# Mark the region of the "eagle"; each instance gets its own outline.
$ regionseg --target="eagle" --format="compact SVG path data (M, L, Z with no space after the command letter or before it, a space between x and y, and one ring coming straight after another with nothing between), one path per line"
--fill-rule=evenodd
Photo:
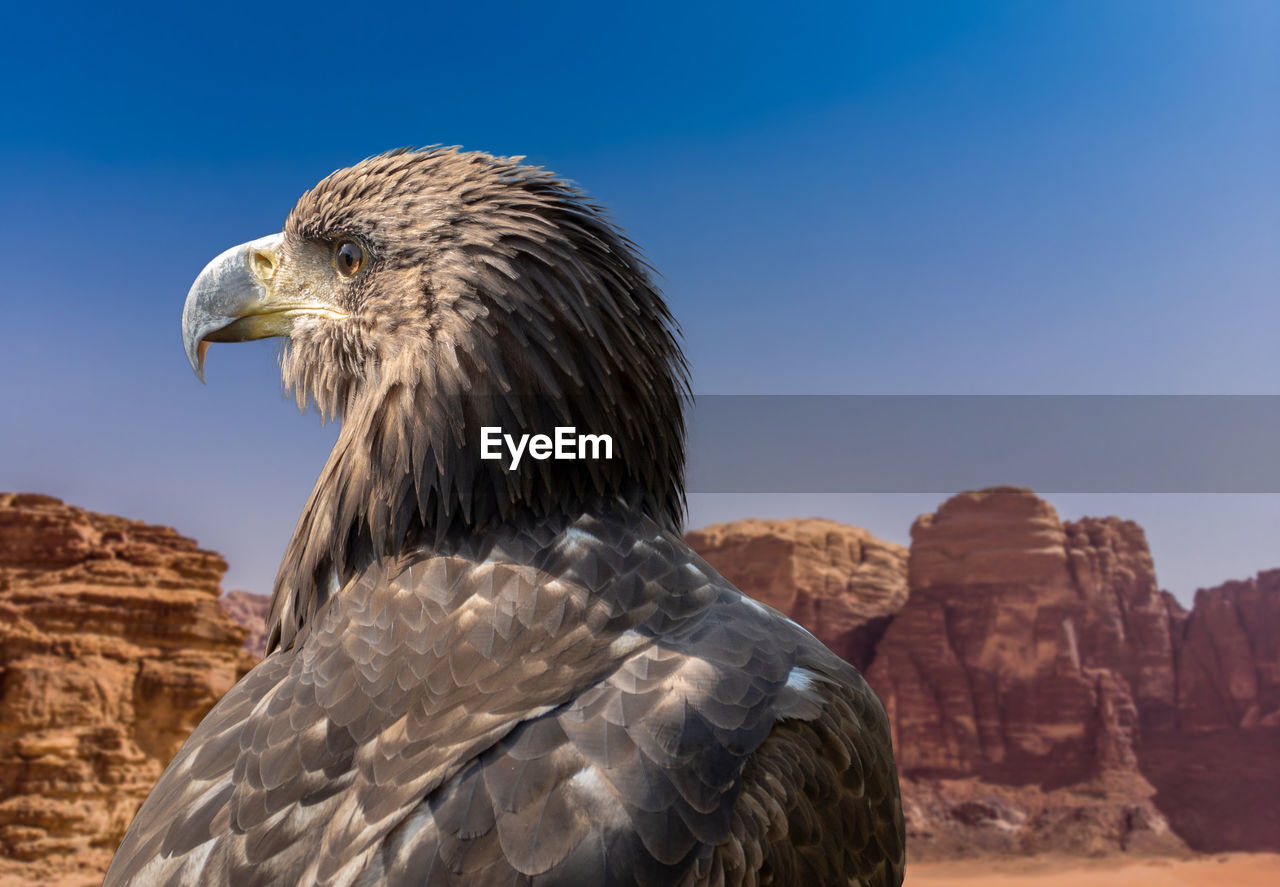
M904 828L886 710L860 674L793 621L740 593L682 540L687 372L676 324L637 248L578 186L522 159L439 147L391 151L331 174L298 200L279 233L232 248L211 261L190 289L181 317L185 351L201 380L209 344L283 336L282 379L299 400L342 424L289 543L273 589L266 656L215 705L172 760L133 820L106 874L105 887L539 885L899 885L904 867ZM612 441L586 458L493 459L485 434L550 434L563 427Z

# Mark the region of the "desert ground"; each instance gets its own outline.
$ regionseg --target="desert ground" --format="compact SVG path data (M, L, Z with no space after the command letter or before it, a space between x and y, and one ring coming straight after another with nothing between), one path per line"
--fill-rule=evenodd
M1113 857L1092 861L1083 861L1077 858L1052 859L1043 857L918 864L908 868L904 887L1272 887L1280 882L1280 854L1225 854L1185 859L1158 858L1136 861ZM105 857L86 859L83 869L75 872L8 869L0 860L0 887L94 887L101 883L101 867L105 867Z
M1042 858L1002 861L976 861L920 864L908 867L905 887L1067 887L1229 887L1272 887L1280 882L1280 854L1226 854L1188 859L1154 859L1134 861L1111 858L1090 862L1073 859L1054 860Z

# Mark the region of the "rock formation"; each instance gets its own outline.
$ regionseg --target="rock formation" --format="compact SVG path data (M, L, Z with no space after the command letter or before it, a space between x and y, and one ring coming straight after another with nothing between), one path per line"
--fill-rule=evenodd
M1182 617L1173 599L1157 590L1153 566L1140 526L1113 518L1062 523L1050 505L1027 490L1005 487L957 495L914 523L909 568L910 597L882 638L867 676L891 714L900 769L911 788L917 855L953 854L964 848L1033 853L1067 845L1089 852L1135 848L1172 850L1181 846L1150 799L1156 792L1138 772L1135 748L1143 723L1171 723L1176 704L1172 640Z
M167 528L84 511L46 496L0 494L0 783L0 880L20 878L30 883L52 883L77 872L96 882L139 803L195 724L254 661L240 648L245 634L217 605L218 584L226 566L222 558Z
M220 599L220 603L234 621L248 631L243 647L256 659L260 660L265 654L266 636L265 625L271 601L270 596L254 594L246 591L235 590L224 594Z
M822 519L782 520L751 519L704 527L685 536L690 545L742 591L777 609L810 630L839 655L859 667L865 667L890 620L907 599L906 548L879 539L865 530Z
M1198 851L1280 850L1280 811L1270 799L1280 794L1280 577L1280 570L1198 593L1191 614L1158 587L1142 528L1114 517L1061 522L1050 505L1022 488L995 488L956 496L912 526L908 600L879 642L868 676L890 711L917 858L971 852L1100 852L1119 849L1164 852L1186 845Z
M1197 592L1178 658L1180 726L1193 730L1265 726L1280 727L1280 570L1270 570L1246 581L1235 581Z
M946 775L975 774L1008 782L1074 783L1107 768L1131 766L1133 732L1143 719L1171 721L1175 703L1172 664L1172 634L1180 617L1172 598L1157 590L1152 562L1140 526L1110 517L1063 524L1050 505L1024 489L996 488L954 497L913 525L909 575L911 597L879 644L869 678L883 696L900 742L900 763L905 769Z
M1208 852L1280 849L1280 738L1280 570L1270 570L1244 581L1233 581L1198 593L1175 648L1178 697L1176 727L1144 730L1138 759L1143 773L1157 789L1155 800L1172 825L1193 849Z

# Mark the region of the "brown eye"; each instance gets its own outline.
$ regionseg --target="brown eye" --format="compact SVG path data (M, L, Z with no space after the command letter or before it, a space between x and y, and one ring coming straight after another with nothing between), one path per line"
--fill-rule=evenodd
M336 269L340 277L347 279L355 277L362 269L366 260L365 252L359 244L353 241L344 241L337 247L334 260Z

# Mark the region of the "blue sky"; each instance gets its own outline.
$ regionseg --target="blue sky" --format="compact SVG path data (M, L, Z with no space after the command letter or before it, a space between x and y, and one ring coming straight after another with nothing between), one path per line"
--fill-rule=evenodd
M229 586L264 591L334 433L281 398L272 343L212 349L206 387L187 371L177 333L181 301L199 268L223 248L275 230L298 195L330 170L396 145L442 143L526 156L578 181L609 208L651 259L683 328L699 393L1276 393L1280 376L1280 7L1273 2L818 3L786 14L775 4L609 6L594 4L291 5L13 8L6 12L6 107L0 135L4 323L0 327L0 488L47 491L77 504L174 525L230 558ZM1162 583L1184 598L1196 587L1280 565L1280 496L1050 496L1065 516L1115 512L1147 526ZM690 523L750 515L826 514L905 542L911 518L939 496L695 496Z

